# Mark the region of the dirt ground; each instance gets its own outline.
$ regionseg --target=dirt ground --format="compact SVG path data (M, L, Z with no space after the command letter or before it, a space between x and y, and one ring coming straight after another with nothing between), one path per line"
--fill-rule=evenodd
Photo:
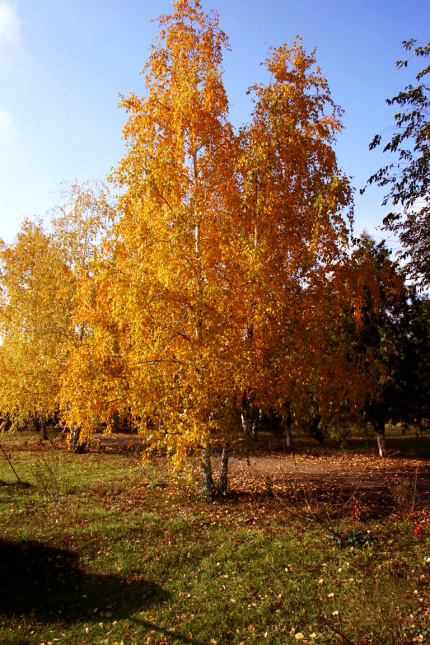
M430 509L430 460L394 453L383 459L374 454L348 453L333 456L282 452L259 453L249 457L231 456L229 468L231 490L271 491L283 494L301 489L305 495L311 493L313 497L322 500L327 499L340 505L352 499L374 508L392 510L396 504L404 512L409 508L413 510ZM138 436L118 434L114 436L98 435L94 437L96 445L104 451L109 452L128 451L139 452L143 440ZM214 472L217 472L218 460L214 458Z
M384 504L392 506L395 500L400 505L421 509L430 508L430 461L421 459L390 457L383 459L375 456L345 455L334 457L325 456L313 457L306 455L282 455L277 454L253 457L248 460L232 459L230 471L233 477L237 475L260 481L266 481L270 478L272 485L282 488L288 484L313 491L313 495L322 498L326 497L341 503L352 497L366 501L374 506Z

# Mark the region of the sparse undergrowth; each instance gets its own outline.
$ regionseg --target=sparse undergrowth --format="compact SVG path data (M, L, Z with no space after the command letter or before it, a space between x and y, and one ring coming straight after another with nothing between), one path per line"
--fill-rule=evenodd
M2 531L0 562L2 593L0 604L0 642L10 644L98 643L211 644L237 643L328 643L381 644L427 642L430 637L430 513L412 510L407 485L400 501L366 515L366 503L359 490L346 502L318 494L318 490L292 482L280 485L269 478L258 483L241 476L233 476L231 496L223 503L207 504L189 477L172 478L162 462L143 464L137 456L97 454L70 456L59 445L33 446L18 451L18 438L11 445L12 462L25 486L18 484L4 456L0 461L0 507Z

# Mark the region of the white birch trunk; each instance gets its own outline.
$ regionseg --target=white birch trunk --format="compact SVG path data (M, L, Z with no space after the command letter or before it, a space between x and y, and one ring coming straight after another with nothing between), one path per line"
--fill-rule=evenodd
M76 454L84 454L85 450L86 443L81 441L81 428L78 426L73 426L71 433L70 444L70 450Z
M228 466L230 449L229 443L225 443L222 450L220 469L220 474L218 486L218 493L223 496L227 495L228 477Z
M377 440L379 455L381 457L386 457L387 455L386 440L385 433L386 432L378 430L380 431L376 431Z
M255 441L257 438L257 421L250 418L246 413L242 412L241 415L242 426L244 433Z
M379 456L382 457L386 457L387 455L386 439L385 434L385 418L383 414L379 414L374 417L372 422L376 434Z

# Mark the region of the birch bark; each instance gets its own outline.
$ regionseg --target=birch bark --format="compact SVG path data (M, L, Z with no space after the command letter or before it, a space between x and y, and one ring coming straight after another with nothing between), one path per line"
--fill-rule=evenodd
M228 476L228 465L229 459L230 447L229 443L225 443L223 447L221 458L220 473L218 488L218 492L221 496L225 496L227 494Z

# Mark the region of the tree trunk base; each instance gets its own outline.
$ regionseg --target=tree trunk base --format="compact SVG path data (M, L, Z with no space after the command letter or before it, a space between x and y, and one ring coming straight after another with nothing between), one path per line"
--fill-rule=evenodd
M203 448L201 451L201 463L203 487L208 501L213 501L219 498L223 498L227 495L228 485L228 465L230 453L230 447L228 443L225 443L222 450L221 459L219 481L216 487L213 477L210 450L209 448Z
M215 496L216 490L213 478L210 452L210 448L202 448L201 453L201 465L202 475L203 487L206 493L208 500L213 500Z
M258 440L257 439L257 419L254 419L242 412L241 417L242 426L244 433L254 441Z
M376 432L378 448L379 456L383 458L387 457L387 453L386 440L385 433L380 431Z
M85 454L86 442L80 441L81 435L81 428L74 426L71 432L69 447L69 450L75 454Z

